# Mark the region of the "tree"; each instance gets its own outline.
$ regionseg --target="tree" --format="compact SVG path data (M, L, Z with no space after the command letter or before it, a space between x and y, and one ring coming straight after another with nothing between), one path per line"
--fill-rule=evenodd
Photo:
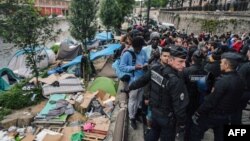
M15 44L16 47L23 50L27 57L26 60L26 64L32 71L32 75L33 73L36 78L37 81L38 79L39 73L39 69L37 65L40 61L44 59L44 56L41 56L37 54L36 49L38 46L44 46L46 42L50 40L54 40L56 36L61 32L59 30L54 32L54 28L55 20L40 16L38 10L34 8L33 4L25 2L26 3L20 4L18 9L9 15L6 16L5 20L5 24L8 28L4 31L9 34L6 34L2 35L6 41L10 42ZM41 85L36 85L39 86Z
M191 10L193 0L189 0L189 10Z
M5 35L9 33L5 31L11 30L11 29L6 22L7 22L6 19L7 16L13 13L18 10L19 5L15 4L16 2L17 4L17 0L5 0L5 1L1 3L0 1L0 37L6 36L8 35Z
M116 0L102 0L100 10L99 16L101 20L103 25L106 26L107 30L108 33L108 30L112 27L116 28L118 24L119 26L121 19L122 21L123 17L121 17L120 13L121 9L118 6L118 2L117 4Z
M171 1L169 0L151 0L151 4L150 2L151 7L158 7L156 8L162 7L166 7L166 5ZM148 7L148 0L146 0L145 3Z
M90 61L90 57L89 52L87 48L87 41L93 39L95 35L97 29L96 25L97 25L96 19L96 15L98 7L98 1L96 0L72 0L71 3L70 7L70 11L71 11L69 19L71 23L70 30L72 36L77 40L81 41L81 42L84 47L84 55L85 59L84 68L84 74L85 86L87 87L90 76L91 70Z
M204 0L199 0L199 5L201 12L203 8L202 9L203 5L202 7L202 1Z
M124 17L127 16L133 12L133 7L135 3L135 0L116 0L118 4L118 8L119 6L121 10L120 13L119 13L122 18L116 19L120 22L119 23L116 28L120 29L121 27L121 25L124 21Z

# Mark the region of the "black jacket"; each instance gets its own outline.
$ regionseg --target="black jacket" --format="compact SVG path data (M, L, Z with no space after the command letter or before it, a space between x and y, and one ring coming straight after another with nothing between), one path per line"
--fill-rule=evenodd
M199 80L206 75L206 73L202 67L201 65L193 64L190 67L184 68L183 75L185 83L187 87L190 102L189 103L188 110L192 115L196 109L199 107L200 99L200 93L197 86L197 81Z
M238 107L244 88L243 81L237 73L238 72L232 71L234 72L229 72L225 73L220 77L219 77L215 83L212 93L205 97L204 103L198 108L197 112L201 115L212 114L214 113L219 114L223 114L223 113L227 114L231 114L235 112Z
M215 61L211 63L209 62L204 66L204 70L208 73L211 72L214 76L215 77L221 76L220 75L221 71L220 73L220 61L218 60Z
M244 81L246 85L245 84L246 88L245 90L247 91L250 91L250 62L245 62L247 63L242 64L238 71L239 74Z
M186 87L183 80L179 77L177 71L173 70L172 68L168 66L157 65L153 67L147 73L137 80L131 83L129 87L130 90L137 89L144 86L148 83L150 83L150 96L149 94L150 105L152 108L152 113L162 113L158 115L166 116L170 113L173 113L177 121L177 125L183 125L185 121L186 117L186 108L188 104L189 100L187 92Z

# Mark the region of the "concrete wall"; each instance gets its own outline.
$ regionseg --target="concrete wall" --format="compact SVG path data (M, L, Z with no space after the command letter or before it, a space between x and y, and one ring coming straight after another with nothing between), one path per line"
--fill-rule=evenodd
M197 34L203 31L204 29L204 22L209 20L218 22L217 23L215 29L212 33L220 34L224 32L231 31L234 33L250 32L250 13L248 12L215 12L195 11L190 12L188 11L166 11L163 9L161 9L159 14L158 19L161 22L167 22L174 23L177 29L181 30L183 29L188 32L186 33L190 33L192 32Z

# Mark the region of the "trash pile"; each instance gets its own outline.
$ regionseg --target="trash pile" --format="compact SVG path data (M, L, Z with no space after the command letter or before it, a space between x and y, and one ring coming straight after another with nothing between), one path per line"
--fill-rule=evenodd
M65 141L92 140L104 140L108 134L110 123L110 119L112 112L114 108L115 96L105 92L110 90L98 90L94 92L86 91L85 93L85 88L83 87L79 78L77 78L70 74L63 74L59 75L54 74L45 79L39 78L39 80L43 85L43 95L48 96L48 100L41 110L35 114L27 112L26 115L29 115L27 119L28 120L24 119L20 127L20 119L18 115L15 120L8 122L8 119L3 120L0 125L4 128L0 129L0 141L34 141L32 140L41 141ZM95 80L90 87L93 90L96 86L92 85L99 85L102 78L107 84L107 78L102 77L96 84ZM79 119L69 120L72 115L73 118L76 113L84 118ZM70 89L70 87L78 85L83 89ZM112 90L116 87L110 85L108 89ZM53 87L59 88L56 91ZM62 86L67 86L68 88L60 87ZM53 84L58 81L57 85ZM29 81L34 83L34 80ZM51 87L50 89L47 87Z

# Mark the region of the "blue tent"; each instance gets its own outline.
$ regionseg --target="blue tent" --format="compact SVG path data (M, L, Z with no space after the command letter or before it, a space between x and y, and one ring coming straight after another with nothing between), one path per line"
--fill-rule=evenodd
M121 46L121 44L109 44L108 43L107 48L104 49L96 52L91 52L90 55L90 60L92 61L100 57L105 56L113 55L115 51L115 50L119 49ZM81 63L81 60L82 56L80 56L82 55L78 56L74 59L68 63L60 67L58 67L52 70L48 71L48 75L53 74L57 72L61 72L67 68L71 66L76 65Z
M114 37L112 33L110 32L109 31L107 35L107 32L103 31L105 32L98 33L96 34L95 39L102 41L112 40Z

